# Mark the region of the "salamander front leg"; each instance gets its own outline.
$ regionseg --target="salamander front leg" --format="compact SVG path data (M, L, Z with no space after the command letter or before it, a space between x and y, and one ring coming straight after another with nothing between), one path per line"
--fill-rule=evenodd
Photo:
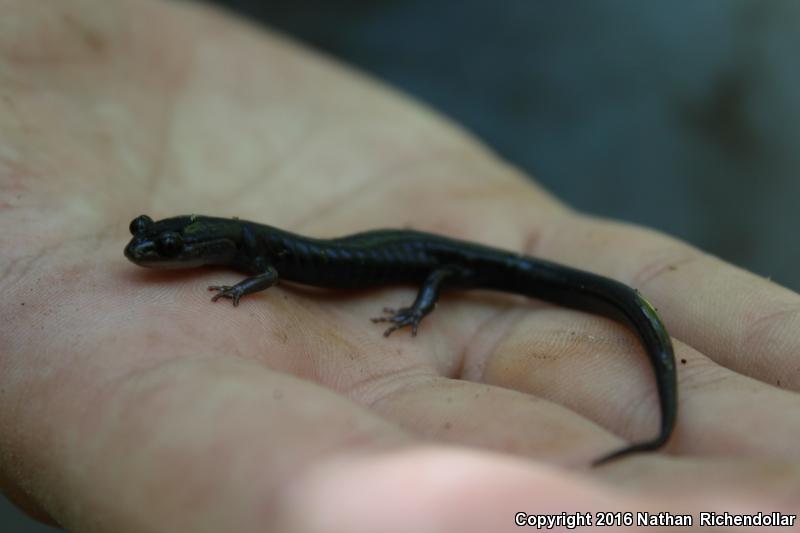
M442 268L431 273L427 278L418 292L414 302L411 306L397 309L384 308L384 313L390 316L379 317L370 319L375 323L382 322L390 322L394 324L386 330L383 335L387 337L394 331L410 325L412 336L416 336L419 324L423 318L434 309L444 281L456 274L456 271L450 268Z
M219 285L209 286L207 290L220 291L210 299L215 302L221 298L231 298L234 306L238 306L240 298L243 296L264 290L275 284L278 279L278 273L273 267L268 266L266 271L262 273L248 278L232 286L224 285Z

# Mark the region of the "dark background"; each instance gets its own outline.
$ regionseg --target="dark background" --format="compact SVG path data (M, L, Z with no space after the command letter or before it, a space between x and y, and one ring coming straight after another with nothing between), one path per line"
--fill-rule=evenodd
M796 0L673 0L669 2L642 2L638 0L505 0L496 3L485 0L220 0L215 3L237 10L355 65L416 97L466 126L507 159L527 171L566 202L587 212L648 225L669 232L721 257L791 287L800 290L800 247L797 243L800 154L800 59L800 3ZM0 529L4 532L54 531L24 519L0 497Z

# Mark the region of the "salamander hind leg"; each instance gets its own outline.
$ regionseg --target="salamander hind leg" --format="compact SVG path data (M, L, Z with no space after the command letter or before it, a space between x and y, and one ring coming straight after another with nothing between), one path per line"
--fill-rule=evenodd
M412 336L416 336L419 324L424 316L428 314L432 309L426 311L419 309L415 309L413 307L404 307L399 309L387 308L383 310L388 316L378 317L370 319L375 323L382 322L391 322L394 324L384 331L383 335L387 337L393 332L405 326L411 326L411 332Z
M403 327L410 326L412 336L416 336L419 325L422 319L434 309L444 282L455 275L458 271L447 267L434 271L428 276L418 292L414 303L409 307L403 307L398 309L384 308L384 312L387 316L372 318L372 322L391 322L391 326L385 330L383 335L387 337L393 332Z

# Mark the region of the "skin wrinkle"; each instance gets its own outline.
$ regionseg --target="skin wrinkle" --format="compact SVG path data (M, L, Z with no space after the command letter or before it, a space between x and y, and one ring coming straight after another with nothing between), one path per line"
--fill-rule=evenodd
M738 320L738 327L734 338L730 339L733 352L731 363L726 366L772 385L777 384L777 380L781 380L781 387L800 391L800 366L792 365L793 357L786 359L779 357L783 354L792 354L795 350L797 336L787 335L791 328L792 319L797 316L800 306L794 293L787 298L781 293L782 298L769 302L764 302L754 294L748 294L751 298L750 305L741 309L735 316Z
M661 414L658 408L659 404L657 392L654 384L640 392L640 397L633 401L621 403L616 402L617 408L614 425L615 425L614 433L624 438L630 442L636 442L656 432L661 419ZM670 437L670 441L659 450L668 453L674 448L674 439Z
M45 246L41 246L39 251L31 255L11 257L0 273L0 284L3 288L2 290L7 293L17 283L26 278L26 275L30 273L34 268L38 268L42 258L46 256L48 252Z
M310 317L316 316L318 322L322 325L311 328L305 327L302 331L303 340L296 341L295 349L304 354L308 360L311 367L310 371L302 372L302 376L322 384L326 384L333 389L339 391L350 391L349 374L347 370L354 368L348 364L344 367L336 358L346 353L347 361L358 361L361 370L367 372L376 372L370 362L369 356L373 351L375 347L359 345L354 339L349 338L336 328L333 318L328 309L318 311L314 309L313 298L306 302L298 302L308 312ZM380 378L380 372L376 373L375 379ZM409 368L404 365L398 371ZM323 319L319 320L322 313ZM329 358L333 357L333 363Z
M441 377L431 373L408 374L404 370L391 373L384 377L379 378L381 392L375 391L368 395L363 393L357 395L359 402L367 408L379 412L384 412L382 405L392 405L392 399L396 397L405 395L408 391L427 387L428 385L438 383ZM359 387L363 390L367 388L363 384Z
M3 199L0 204L0 208L6 208L15 205L8 201L13 195L17 201L30 192L25 182L25 178L28 173L23 168L22 158L19 150L10 142L3 139L0 149L0 182L3 186L2 193ZM20 109L14 98L10 94L0 93L0 100L4 105L2 112L2 121L0 121L0 131L4 138L12 139L23 134L25 130L29 128L25 115ZM5 76L0 65L0 81L5 86L8 82L4 79Z
M427 122L430 122L430 119L427 119L427 117L425 117Z
M637 398L623 403L615 402L617 406L621 405L614 417L614 422L617 434L624 436L632 441L637 441L657 431L661 420L660 405L659 399L652 370L648 368L647 377L648 381L647 385L637 391ZM674 438L661 449L667 453L674 448ZM681 379L678 375L678 389L680 392Z
M461 158L468 156L464 152L465 148L457 144L445 143L439 148L433 149L427 145L423 151L409 149L403 151L403 155L392 158L389 164L383 164L380 169L374 169L370 177L366 178L360 183L353 185L350 190L344 191L314 206L307 204L308 215L292 222L289 226L301 231L311 226L318 220L322 220L339 209L345 199L366 197L365 192L375 190L379 186L384 186L388 183L402 183L403 188L418 188L420 183L425 184L428 180L420 170L427 168L440 169L440 163L449 164L457 155Z
M741 333L740 344L746 348L753 346L762 346L769 345L770 338L779 337L776 333L797 330L791 325L800 322L800 302L793 302L785 308L773 312L769 312L745 325ZM788 379L781 382L789 387L800 388L800 379L794 384L791 379L792 371L797 372L800 368L800 363L795 369L789 369Z
M677 246L670 244L664 246L664 248L654 252L655 259L639 267L637 272L630 276L630 285L644 293L647 292L647 286L659 282L661 278L683 267L702 260L704 255L687 246Z
M528 255L535 257L538 249L542 246L542 241L544 237L542 229L531 227L525 231L521 247L522 253Z
M469 376L464 376L464 370L469 364L469 368L481 368L481 374L477 376L471 376L475 381L483 381L485 376L483 375L488 361L497 350L497 346L510 330L517 328L519 323L527 317L516 307L504 308L486 316L476 327L471 337L466 340L458 350L459 356L459 371L456 376L470 378ZM522 232L521 247L523 254L537 257L537 253L541 247L546 234L550 233L537 228L533 228ZM472 347L478 344L475 339L481 339L486 337L488 329L494 340L484 349L483 355L476 354ZM532 302L549 307L549 305L534 298L525 298L529 307ZM502 328L489 329L489 326L499 321L505 322ZM503 319L509 316L513 317L511 323ZM509 295L509 300L518 298L513 295ZM568 212L563 216L566 218L572 215Z
M600 433L608 440L607 447L619 445L619 439L592 421L577 414L569 413L571 424L561 426L554 425L555 413L561 413L564 408L546 399L515 390L490 384L484 384L485 389L467 398L466 388L470 385L460 380L433 376L430 380L409 383L392 391L391 395L380 399L387 407L376 404L377 411L398 422L400 426L442 443L452 443L513 454L531 458L539 458L550 455L553 442L559 442L558 448L571 450L559 463L576 466L585 464L586 460L598 452L582 438L589 434ZM453 402L448 400L448 406L412 416L407 410L418 402L417 398L437 398L442 395L454 396L481 410L481 405L492 405L502 398L514 395L524 398L524 405L518 404L514 409L515 416L524 411L539 414L540 430L535 437L521 438L500 425L491 431L469 437L461 435L460 426L471 426L470 418L451 411ZM428 419L437 422L431 427L426 423ZM453 440L453 432L460 437Z
M214 193L210 204L216 206L212 210L216 210L218 205L226 206L241 196L245 190L249 194L260 189L266 189L266 195L279 194L281 187L297 180L299 176L293 176L289 174L293 160L301 159L305 156L303 151L308 149L309 140L320 133L315 131L313 125L303 125L295 138L288 142L278 155L274 156L264 157L264 162L251 172L252 176L240 185L233 185L221 193ZM235 216L258 218L253 215L249 215L245 212L236 212ZM301 208L311 210L306 201ZM284 224L291 225L288 221ZM273 172L267 172L270 168ZM208 179L213 179L210 175Z
M306 214L293 221L289 226L302 232L303 228L313 224L318 221L323 220L332 213L340 209L344 200L348 198L362 196L364 193L390 179L390 175L379 179L377 175L364 178L361 182L352 184L350 188L339 192L335 195L331 195L329 200L319 203L314 206L308 206Z
M555 219L551 219L547 224L540 228L535 227L524 230L521 239L521 253L527 255L534 257L551 258L550 260L558 260L561 262L558 258L553 258L553 254L547 251L553 248L549 241L561 238L560 234L564 228L574 224L581 216L573 212L571 209L567 208L565 212L559 213Z
M261 184L266 180L275 181L277 177L281 175L283 170L292 159L296 157L301 148L306 144L305 140L311 137L314 130L314 123L305 116L305 120L299 121L302 125L294 135L292 140L287 142L287 145L278 153L265 160L263 164L254 171L249 179L244 179L241 185L231 189L232 193L236 193L237 196L241 196L242 192L251 190ZM302 221L293 221L293 226L301 227ZM310 210L312 214L315 210Z
M698 391L711 390L728 381L731 379L730 370L719 366L711 360L704 357L697 357L693 359L691 364L683 365L679 374L681 390L684 390L686 395L691 394L692 391ZM688 360L688 356L680 355L684 358ZM695 351L692 347L690 354Z
M159 185L164 179L164 170L166 167L167 155L171 150L173 145L172 134L173 125L175 120L174 115L176 107L176 93L171 93L167 92L164 97L168 99L168 103L162 115L162 124L153 130L159 133L156 148L156 153L149 171L144 179L143 185L140 189L143 199L144 204L151 207L155 205L159 196ZM168 96L172 94L172 99Z
M472 336L459 353L464 353L461 367L470 369L477 368L481 371L479 375L468 374L459 376L479 382L486 383L486 377L484 373L490 361L494 358L499 346L507 337L509 332L518 328L521 321L529 317L521 309L513 308L504 309L490 315L478 326ZM482 348L480 352L476 351L478 347ZM499 321L501 327L496 326Z
M743 353L757 353L763 351L763 347L769 345L768 340L768 335L759 336L754 335L737 342L735 342L731 345L739 347L738 352ZM709 261L709 256L700 252L694 257L692 257L692 248L686 245L685 247L689 252L686 259L680 263L677 274L682 270L686 270L687 265L694 264L703 264L707 263L713 267L713 261ZM662 271L661 276L653 277L651 273L645 283L651 285L659 285L656 280L660 277L662 277L669 271L670 261L662 261L667 267L666 273ZM785 377L781 379L781 384L791 388L796 388L789 377ZM752 367L752 362L748 363L746 360L741 362L747 366ZM678 245L675 249L682 250L684 246ZM739 330L739 334L744 334L748 329L743 330ZM638 277L645 278L649 276L634 276L634 280ZM751 345L755 347L751 350L746 348ZM759 359L758 361L763 361L763 364L766 364L766 360ZM778 378L771 380L774 385ZM645 272L652 267L645 267ZM665 318L669 321L668 312ZM643 290L642 292L647 294L649 291ZM674 247L671 243L667 248ZM673 333L677 330L671 327ZM725 363L724 360L720 361L720 364ZM664 239L670 239L667 237L661 237ZM685 342L687 339L681 339ZM681 254L677 254L679 258ZM682 264L683 268L679 268ZM687 344L692 345L688 341Z
M92 63L94 60L94 58L92 58ZM95 65L94 65L92 66L97 66Z
M490 386L520 393L525 395L532 400L551 403L560 407L571 408L581 419L598 427L612 435L611 431L600 425L594 417L588 417L578 409L563 406L563 404L545 395L535 393L530 387L517 385L499 380L486 380L483 373L489 365L488 361L494 358L503 359L497 353L500 348L504 346L503 342L508 340L509 332L520 331L524 329L521 325L524 321L533 319L530 315L518 309L511 309L504 313L505 317L497 315L493 318L504 321L501 327L497 327L492 331L493 341L489 343L489 348L485 350L486 355L483 361L472 363L471 367L477 366L482 371L479 381L486 383Z
M504 310L498 310L497 314L493 314L486 317L480 322L476 326L471 336L463 343L455 349L457 362L455 366L454 372L452 377L456 379L469 379L465 370L468 361L471 360L470 356L471 348L477 344L476 340L481 339L483 334L486 330L487 326L494 321L494 318L502 314ZM480 381L483 376L476 376L476 381Z
M360 348L353 344L357 340L341 336L335 330L335 324L331 315L331 330L325 329L314 336L327 344L333 335L340 340L330 352L334 356L358 352L356 359L364 370L361 374L373 374L368 377L352 381L353 368L349 363L353 358L349 355L345 366L335 359L332 363L324 357L310 358L317 361L314 367L320 369L313 374L303 373L304 377L323 383L352 397L364 398L370 384L375 384L379 389L383 384L383 380L392 381L395 376L411 377L432 375L437 372L428 361L419 358L415 350L419 343L406 345L404 341L401 345L407 351L400 351L397 355L388 347L382 347L380 341L375 336L377 334L371 324L365 324L369 344ZM385 371L371 363L367 356L376 350L382 350L381 357L390 360L389 368ZM355 321L360 325L365 319L363 311L350 315L350 319ZM315 349L313 342L309 347L301 349L302 353L320 354L322 349ZM327 295L332 302L342 302L334 295ZM310 308L314 309L313 297L309 301ZM340 377L325 379L332 374ZM328 316L330 312L326 309L322 311Z
M171 382L185 372L180 368L187 366L197 369L206 366L207 361L217 365L222 364L226 366L234 360L227 356L199 359L193 356L181 355L168 360L161 360L158 364L119 376L115 383L110 382L104 387L114 392L108 397L112 400L107 411L108 416L113 415L114 404L119 406L118 411L124 412L128 410L127 406L135 406L133 410L144 411L138 415L150 419L147 414L157 407L161 401L158 392L169 398L177 393L176 386ZM276 479L274 471L270 481L273 486L270 494L260 493L263 504L269 509L274 509L274 503L268 503L274 499L279 501L283 486L297 479L302 479L305 469L311 469L323 457L351 454L355 450L379 450L398 446L404 439L396 440L402 433L393 431L391 435L357 432L344 432L345 437L332 441L326 441L325 445L312 453L306 453L303 462L297 464L291 469L285 469L285 476ZM272 372L260 365L252 368L264 368L264 372ZM148 423L158 427L157 419ZM105 439L113 439L117 437L107 434ZM282 401L291 401L288 397ZM159 387L154 392L153 386ZM179 380L178 387L183 382ZM242 363L233 363L238 366Z
M482 299L477 300L490 305L491 311L486 312L471 330L471 334L463 341L453 345L453 338L449 339L451 346L450 352L455 354L453 363L449 365L453 370L447 375L443 376L453 379L465 379L480 382L483 376L467 376L464 372L468 359L471 360L478 356L471 354L479 344L485 344L480 341L490 335L497 339L502 333L487 329L490 324L510 311L514 310L511 303L506 304L506 300L510 302L519 298L514 295L495 295L499 298L487 302ZM470 291L461 291L456 288L443 295L439 303L445 304L442 307L459 305L459 303L468 304L475 300L477 295ZM489 354L488 350L483 357L478 358L484 360ZM460 303L458 299L464 299Z
M792 374L776 377L774 367L769 372L764 366L773 364L758 355L767 350L777 356L767 337L747 344L740 336L746 331L746 327L738 327L732 335L708 338L715 332L713 328L705 328L712 332L704 336L700 334L698 325L701 321L710 326L715 324L715 317L710 315L711 311L706 310L706 316L694 317L691 313L700 306L705 307L716 300L700 303L692 299L693 293L685 296L693 307L679 316L672 316L671 310L681 303L675 300L675 293L671 292L664 295L663 307L667 310L662 314L668 324L673 324L669 329L673 336L701 351L705 351L719 364L773 384L781 378L781 384L793 389L800 387L800 383L793 383ZM708 281L715 282L723 276L732 278L736 288L743 287L744 277L750 274L722 263L707 254L697 251L698 256L695 260L687 261L674 272L676 276L672 281L683 286L688 286L690 282L687 278L690 272L703 268L707 271L716 273L717 277ZM763 291L755 292L754 283L742 288L740 294L745 295L758 294L760 299L738 309L734 308L735 313L729 313L735 318L739 318L739 324L747 324L752 320L746 315L753 309L773 306L787 298L784 294L774 294L774 299L769 302L761 300L766 296ZM659 282L670 277L666 273L656 278L647 281L653 289L645 292L649 295L663 293L666 283ZM659 242L667 242L660 246L668 248L675 246L671 239L652 231ZM649 231L622 226L632 239L638 239L637 235ZM691 256L692 250L691 246L678 244L677 249L686 248ZM692 287L696 286L696 274L693 274L691 280ZM784 289L774 286L782 292L789 293ZM791 301L796 301L796 295L792 294Z
M352 398L357 398L360 403L370 407L375 403L381 400L384 395L391 392L396 386L396 382L404 382L410 380L424 380L437 376L436 371L429 362L421 360L414 355L404 354L398 358L402 363L385 371L374 371L370 365L369 371L372 375L351 381L338 388ZM393 354L388 354L389 358L393 359L391 364L395 364ZM387 354L381 354L384 358Z
M174 58L168 55L164 61L170 66L166 69L170 74L167 90L158 91L161 98L160 111L157 115L160 123L151 130L159 133L157 140L154 144L156 154L148 172L144 178L145 182L141 190L145 204L151 207L155 207L166 192L163 185L166 177L165 169L169 168L168 163L172 161L167 154L174 153L176 125L181 118L178 114L179 108L179 98L189 92L188 88L192 77L194 61L190 60L192 56L188 51L194 49L187 43L180 53L173 51ZM147 62L152 54L148 54L143 60Z
M90 46L85 37L87 31L70 14L65 7L50 1L48 7L39 4L40 11L37 17L30 17L30 11L26 14L28 19L36 21L39 29L46 28L57 35L54 40L51 33L42 32L8 31L8 41L0 43L0 49L5 51L4 56L12 63L38 67L49 67L55 65L84 64L96 61L99 55L97 47ZM18 16L12 9L5 13L9 26L16 22L21 22L26 29L34 24L25 22L25 18ZM28 35L28 42L18 42L20 35ZM50 46L47 41L59 42L60 46ZM63 39L68 35L72 35L72 39ZM102 35L101 31L95 35ZM32 40L35 35L36 41Z
M645 390L639 401L631 402L619 409L618 415L615 419L623 420L621 425L617 426L616 432L620 435L627 437L631 440L636 440L636 435L643 433L635 429L639 427L649 427L660 421L660 415L657 410L653 411L653 406L658 404L657 392L653 385ZM539 250L547 247L545 243L549 233L550 238L558 234L558 230L551 229L546 233L534 230L529 230L524 241L524 254L536 257ZM575 220L575 216L567 215L549 228L556 228L564 224L568 224ZM609 321L609 326L618 331L624 330L630 334L626 326L614 321ZM511 330L515 329L527 317L519 316ZM657 271L667 272L669 265L666 261L663 267L658 268ZM636 351L641 353L643 349L640 342L636 339ZM681 377L679 372L679 391L681 388ZM634 280L640 277L642 273L633 276ZM651 275L650 280L655 279L656 276ZM641 284L634 281L634 286ZM669 451L669 444L664 449ZM641 271L646 272L648 267Z
M601 413L588 416L579 404L567 404L567 406L593 422L612 429L616 434L626 436L651 434L652 429L635 431L635 427L646 428L656 427L660 417L657 394L654 385L648 383L646 387L638 387L641 398L623 403L612 401L608 403L610 408ZM577 353L590 352L598 346L597 341L603 338L597 334L587 335L566 335L561 338L567 342L559 352L560 356L575 362ZM644 358L638 343L631 333L620 327L603 344L601 348L604 352L622 351L628 352L630 357ZM531 328L525 326L526 322L535 322L534 318L526 314L519 313L500 338L504 343L513 342L518 338L522 339ZM523 387L513 381L509 382L503 379L502 373L490 382L529 394L534 386L523 379ZM590 332L604 329L612 324L610 320L591 317L588 324L592 324ZM516 350L517 346L513 343L510 348L504 344L492 348L492 357L497 357L499 361L503 360L503 355L495 355L500 348ZM644 360L640 360L640 367L650 381L652 373ZM551 395L545 393L544 398L557 402ZM547 349L546 354L553 354L553 349ZM623 421L625 425L620 425L618 421ZM585 374L588 370L579 370ZM535 335L541 335L538 330ZM508 335L509 328L512 332Z

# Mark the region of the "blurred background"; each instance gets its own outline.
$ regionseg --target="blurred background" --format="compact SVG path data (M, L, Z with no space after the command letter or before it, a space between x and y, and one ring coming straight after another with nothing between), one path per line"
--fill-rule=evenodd
M360 68L415 97L467 127L503 157L523 169L566 202L587 212L650 226L672 234L725 259L800 291L800 249L793 230L800 227L800 148L800 59L800 2L796 0L755 0L643 2L636 0L505 0L496 3L485 0L219 0L211 2L275 28ZM0 532L43 532L55 530L30 522L0 497Z

